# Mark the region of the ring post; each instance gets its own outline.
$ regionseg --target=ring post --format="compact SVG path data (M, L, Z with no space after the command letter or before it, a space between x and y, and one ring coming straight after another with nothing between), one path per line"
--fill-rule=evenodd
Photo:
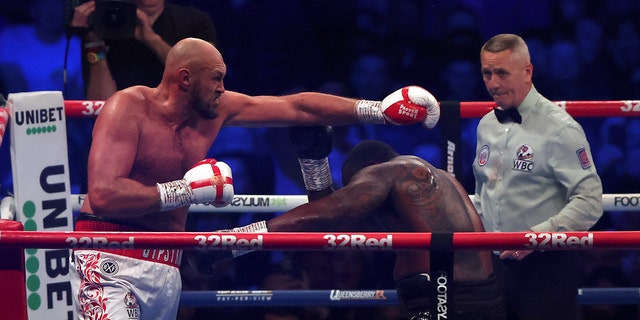
M2 283L2 290L0 290L0 309L3 315L2 317L8 319L27 320L26 294L25 281L24 249L20 248L0 248L0 278L0 283ZM2 231L24 231L23 225L19 222L5 219L0 219L0 239L2 236Z
M62 92L58 91L39 91L34 92L10 93L7 105L10 112L10 139L11 161L15 202L16 220L23 223L25 232L58 231L73 231L73 214L70 201L70 186L66 122ZM69 260L70 254L68 249L45 250L30 248L20 245L24 249L27 298L27 311L30 319L72 319L74 311L69 272Z

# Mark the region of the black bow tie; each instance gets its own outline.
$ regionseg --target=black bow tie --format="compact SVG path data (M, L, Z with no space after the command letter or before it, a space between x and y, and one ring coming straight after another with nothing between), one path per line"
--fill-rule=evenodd
M517 109L513 107L505 110L498 108L494 108L494 113L496 117L500 123L504 123L510 121L521 124L522 122L522 118Z

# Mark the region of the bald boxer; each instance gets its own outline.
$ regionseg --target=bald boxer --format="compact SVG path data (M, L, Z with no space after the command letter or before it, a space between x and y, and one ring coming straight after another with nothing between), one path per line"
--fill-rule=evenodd
M233 230L241 232L256 226L260 232L291 232L300 231L315 232L333 230L358 230L358 223L372 217L384 230L391 232L431 232L446 238L442 241L436 239L432 241L432 250L398 251L394 271L398 294L405 318L415 320L445 319L505 319L503 300L495 282L490 254L486 251L458 250L453 253L447 246L446 236L448 232L484 232L481 221L468 195L458 181L445 171L436 168L421 158L409 155L400 155L390 146L379 141L369 140L361 142L350 151L342 167L343 188L331 193L330 174L325 160L331 146L326 142L327 134L323 128L297 129L294 136L313 141L295 141L306 187L310 192L310 202L268 221L262 221ZM441 242L445 245L436 249L442 252L435 253L435 242ZM446 265L447 258L451 264ZM445 277L447 271L452 273Z
M189 205L193 203L215 203L220 206L233 197L231 169L213 159L203 160L223 126L272 126L296 124L346 124L358 122L377 123L396 123L407 119L395 109L382 110L380 101L359 100L331 95L310 92L281 96L252 96L225 90L224 81L226 66L220 52L208 42L190 37L179 42L168 52L162 81L157 87L134 86L117 92L106 101L95 124L88 166L88 189L75 230L90 231L184 231ZM176 319L181 286L178 267L183 254L178 250L75 250L72 257L72 283L79 319L94 319L100 316L111 319ZM412 124L421 121L428 127L434 125L439 114L437 102L428 92L405 107L430 111Z

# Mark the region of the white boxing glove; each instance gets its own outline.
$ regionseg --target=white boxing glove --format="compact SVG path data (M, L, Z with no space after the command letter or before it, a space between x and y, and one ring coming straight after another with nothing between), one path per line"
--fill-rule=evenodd
M376 101L360 100L356 106L356 115L360 121L368 123L388 123L396 125L410 125L420 122L426 127L430 129L434 127L438 122L440 115L439 103L431 93L422 87L416 86L406 86L392 93L380 102Z
M193 204L210 204L216 207L223 207L229 204L233 200L234 194L232 175L231 169L226 163L212 159L204 159L195 164L191 169L186 172L183 179L157 184L158 189L160 196L160 203L162 211L171 210L176 208Z

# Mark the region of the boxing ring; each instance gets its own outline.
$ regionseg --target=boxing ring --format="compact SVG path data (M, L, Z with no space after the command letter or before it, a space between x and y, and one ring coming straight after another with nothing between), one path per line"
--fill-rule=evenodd
M186 232L178 233L156 232L133 233L127 232L25 231L22 223L0 219L0 256L6 257L0 264L1 279L15 279L10 288L24 287L24 249L44 248L59 249L90 248L167 249L200 250L318 250L356 250L379 251L402 250L424 250L430 248L432 233L264 233ZM186 307L258 306L267 307L290 306L367 306L398 305L396 290L237 290L233 291L186 291L182 293L180 305ZM590 232L555 232L453 233L453 250L501 250L512 249L535 250L640 250L640 231L594 231ZM302 195L287 196L271 195L236 195L232 204L224 208L202 205L192 205L190 211L217 214L227 212L284 212L307 202L307 197ZM640 117L640 100L621 100L617 101L560 101L555 103L575 117ZM581 288L578 293L579 304L640 304L640 288ZM478 118L491 111L495 104L491 102L449 102L442 102L442 120L457 123L462 118ZM640 194L603 194L604 211L640 211ZM104 102L68 100L64 102L64 112L67 117L97 117ZM27 319L21 315L26 309L25 295L1 293L0 298L2 308L17 310L14 319ZM444 132L444 146L459 143L459 125L450 125ZM5 109L0 107L0 144L9 116ZM453 160L455 151L449 148L446 156L449 171L453 173L459 164ZM85 195L71 195L72 210L78 212Z
M20 222L0 223L0 253L6 258L5 262L11 260L16 264L23 258L22 249L37 248L92 249L152 249L213 250L294 250L341 250L395 251L408 250L426 250L432 246L432 233L340 233L320 232L300 233L288 232L266 233L194 232L169 233L165 232L87 232L21 231ZM640 249L640 231L594 231L590 232L507 232L499 233L453 232L452 246L454 250L578 250L617 249ZM182 293L181 306L197 307L202 306L295 306L315 305L336 306L392 305L397 303L396 290L248 290L244 291L195 291ZM580 304L640 304L640 288L581 288L578 294Z

